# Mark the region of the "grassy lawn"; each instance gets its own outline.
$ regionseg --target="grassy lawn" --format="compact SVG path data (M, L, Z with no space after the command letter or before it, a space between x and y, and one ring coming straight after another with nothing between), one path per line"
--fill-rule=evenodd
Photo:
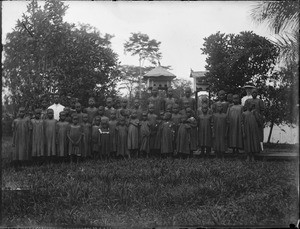
M62 164L55 164L40 166L21 167L18 171L6 166L2 172L2 187L28 187L28 191L3 191L2 221L4 225L65 225L69 224L86 225L140 226L177 225L287 225L297 222L298 216L297 181L298 163L291 161L261 162L248 162L238 159L228 159L224 161L213 159L188 159L184 160L174 159L139 159L114 161L109 163L89 161L78 165ZM10 147L4 140L2 146L4 158Z

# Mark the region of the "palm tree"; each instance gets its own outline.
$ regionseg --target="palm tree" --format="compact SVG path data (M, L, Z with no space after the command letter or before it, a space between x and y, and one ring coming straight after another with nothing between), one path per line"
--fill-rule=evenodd
M282 1L264 1L256 3L251 11L251 15L254 21L258 24L266 24L272 32L274 32L276 36L275 39L276 39L275 44L280 48L280 54L279 59L281 63L288 65L293 62L297 62L299 53L298 48L299 26L299 1L295 0L286 0Z

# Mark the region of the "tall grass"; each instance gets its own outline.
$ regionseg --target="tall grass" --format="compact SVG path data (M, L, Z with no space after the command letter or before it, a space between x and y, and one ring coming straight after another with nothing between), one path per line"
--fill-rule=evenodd
M224 161L217 159L188 159L184 160L174 159L134 159L108 162L102 162L90 161L78 164L51 164L40 166L21 167L18 171L10 167L3 168L2 186L6 189L3 193L3 225L101 225L150 227L160 225L274 225L295 223L298 217L297 181L298 163L293 161L285 162L250 162L234 159L228 159ZM8 189L20 188L24 191L13 191Z

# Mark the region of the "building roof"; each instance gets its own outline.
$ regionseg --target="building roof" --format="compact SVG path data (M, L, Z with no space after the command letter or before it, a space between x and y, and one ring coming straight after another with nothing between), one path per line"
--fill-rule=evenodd
M204 76L206 72L207 71L194 71L191 69L190 77L195 78L200 77L204 77Z
M159 77L163 76L165 77L176 78L176 76L168 71L164 68L160 66L157 67L151 70L143 76L146 78L153 77Z

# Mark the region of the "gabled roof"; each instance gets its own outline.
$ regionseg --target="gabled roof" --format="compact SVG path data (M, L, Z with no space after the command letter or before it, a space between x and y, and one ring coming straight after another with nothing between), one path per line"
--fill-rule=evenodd
M204 77L204 76L206 72L207 71L194 71L191 69L190 77L196 78L199 77Z
M153 77L159 77L163 76L165 77L176 78L176 76L168 71L164 68L160 66L157 67L151 70L143 76L146 78Z

